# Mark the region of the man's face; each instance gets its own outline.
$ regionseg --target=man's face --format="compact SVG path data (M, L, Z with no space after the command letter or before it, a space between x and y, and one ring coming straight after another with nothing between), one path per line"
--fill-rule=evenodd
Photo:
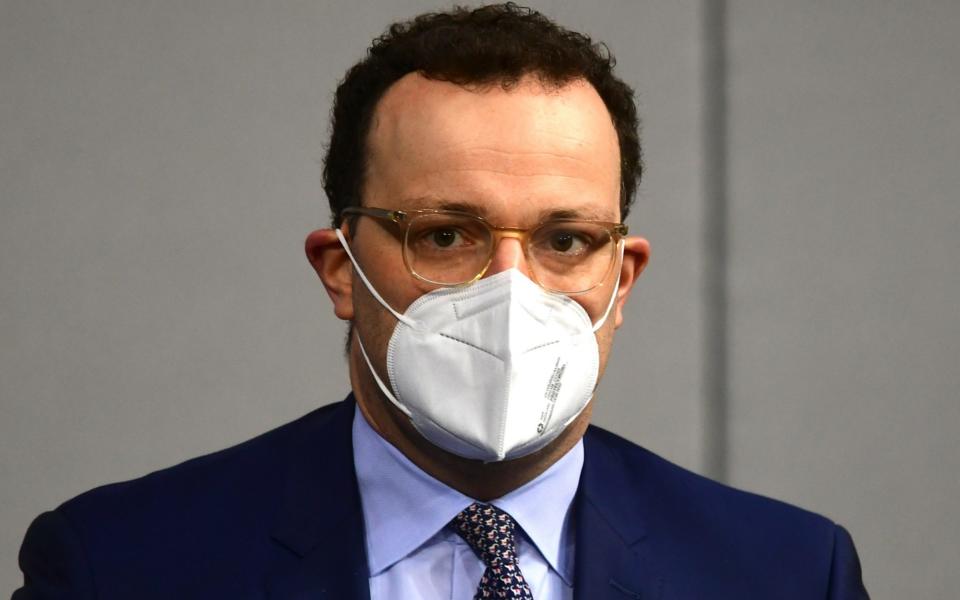
M496 226L531 227L559 212L590 220L619 222L620 169L617 136L606 108L591 85L577 81L559 89L546 88L533 78L506 92L498 85L480 89L471 89L410 74L389 89L375 111L368 140L369 163L364 188L363 205L391 209L441 208L451 206L477 214ZM373 285L393 308L401 313L415 300L433 288L410 275L403 263L400 242L386 224L361 216L352 237L356 258ZM355 326L375 365L383 366L388 342L397 320L374 301L359 282L354 286ZM486 277L513 267L530 276L520 243L510 238L501 241ZM609 284L585 294L573 296L595 321L602 316L613 289ZM601 335L601 359L608 354L610 335Z
M620 158L617 136L606 107L592 85L578 80L559 88L546 86L529 77L507 92L497 85L481 88L467 88L410 74L389 88L375 110L368 139L368 162L363 197L364 206L391 209L454 208L482 216L494 226L528 228L557 215L598 221L619 222ZM412 276L403 263L401 241L393 224L361 216L349 236L354 256L373 286L396 311L403 313L413 301L435 288ZM343 294L331 292L338 316L350 318L375 368L384 380L387 346L397 320L375 300L355 274ZM377 427L377 413L396 411L378 392L355 342L351 354L351 376L362 409ZM513 267L532 277L519 240L507 237L500 242L485 277ZM596 323L606 310L619 272L614 269L604 284L587 293L572 296ZM634 277L631 273L606 324L597 332L601 374L609 355L613 331L622 319L621 309ZM633 237L627 241L627 260L638 274L646 258L646 242Z

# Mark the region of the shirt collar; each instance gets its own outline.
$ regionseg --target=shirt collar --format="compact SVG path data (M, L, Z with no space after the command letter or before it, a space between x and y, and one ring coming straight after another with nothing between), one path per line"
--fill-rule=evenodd
M353 420L353 454L364 516L368 565L371 577L377 575L408 555L436 534L461 511L475 501L434 478L415 465L393 446L372 429L358 407ZM581 440L576 446L535 479L491 503L509 513L517 522L545 559L568 585L572 585L573 563L573 538L570 517L572 502L576 492L583 463L583 446Z
M578 486L584 458L583 443L581 439L574 447L535 479L491 503L511 515L517 522L553 569L557 572L567 585L572 585L573 576L574 539L571 519L573 502Z

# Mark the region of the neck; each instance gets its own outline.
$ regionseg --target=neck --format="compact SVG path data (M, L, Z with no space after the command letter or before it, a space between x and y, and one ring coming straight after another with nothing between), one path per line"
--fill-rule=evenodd
M375 431L421 469L443 483L471 498L480 501L489 501L499 498L533 480L573 448L582 437L588 425L592 409L591 402L557 439L535 453L515 459L498 462L486 462L464 458L446 451L434 445L417 432L406 415L394 406L382 393L367 371L362 357L357 361L355 352L351 352L351 383L361 412Z

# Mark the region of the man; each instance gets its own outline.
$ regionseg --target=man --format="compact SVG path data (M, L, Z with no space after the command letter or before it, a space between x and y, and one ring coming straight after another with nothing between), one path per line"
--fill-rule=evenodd
M863 598L859 564L848 533L826 519L777 502L736 491L688 473L615 436L588 426L594 393L631 290L648 260L649 244L623 227L640 175L637 123L631 90L612 74L612 61L584 36L561 29L535 12L507 5L429 15L393 27L348 74L337 93L324 179L335 227L310 233L305 248L341 319L351 322L347 353L353 392L347 399L233 448L131 481L90 491L35 520L20 552L26 583L13 598L518 598L594 600L608 598Z

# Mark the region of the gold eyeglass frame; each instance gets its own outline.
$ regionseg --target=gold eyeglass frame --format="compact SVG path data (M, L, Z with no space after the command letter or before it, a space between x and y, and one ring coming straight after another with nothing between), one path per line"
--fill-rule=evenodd
M529 228L504 227L494 226L481 216L461 211L441 209L425 209L395 210L371 207L345 207L340 215L362 215L392 222L401 228L403 235L401 242L403 262L409 273L416 278L427 283L443 287L460 287L470 285L483 277L493 260L499 241L505 237L519 239L525 257L530 265L537 264L530 257L528 251L528 241L531 233L546 224L569 223L587 223L605 227L614 243L614 249L611 253L610 264L607 270L597 283L586 289L577 291L563 291L546 286L538 279L536 271L531 265L531 274L534 281L546 290L567 295L575 295L587 293L602 285L609 276L616 263L616 246L628 233L628 226L622 223L566 218L545 220ZM422 276L414 270L408 257L408 242L409 224L414 218L428 214L447 214L465 217L478 221L490 231L493 238L488 257L483 267L472 279L454 284L435 281Z

